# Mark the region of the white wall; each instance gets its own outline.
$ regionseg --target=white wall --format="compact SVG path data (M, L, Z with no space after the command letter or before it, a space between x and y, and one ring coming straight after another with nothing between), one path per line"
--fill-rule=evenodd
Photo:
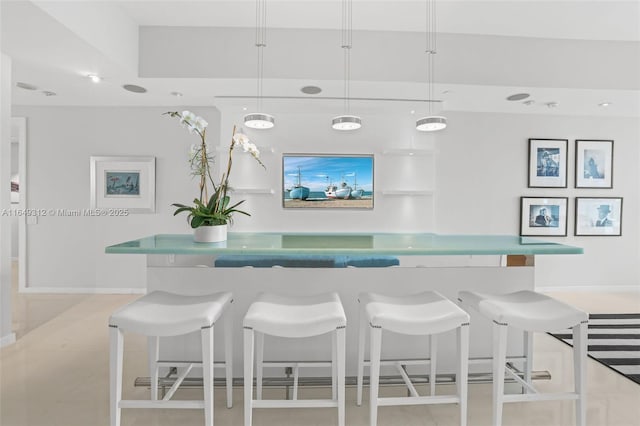
M0 53L0 187L0 210L9 211L11 207L10 202L10 166L11 148L10 137L11 133L10 128L11 106L10 102L11 96L11 58ZM12 305L11 268L10 255L11 227L10 216L3 214L0 217L0 347L13 343L16 335L12 332Z
M448 113L449 126L438 141L438 156L437 228L439 233L519 234L520 196L548 196L569 197L568 210L568 237L546 238L550 241L583 247L586 254L578 256L536 256L536 286L640 286L639 254L639 198L640 174L637 164L640 147L640 129L637 119L493 114L465 113ZM528 138L547 138L568 139L568 188L527 188ZM624 197L623 204L622 237L573 237L575 197ZM575 189L575 139L614 139L614 166L613 189Z
M412 116L364 116L362 130L343 134L330 128L331 115L315 113L276 114L277 126L268 132L244 129L254 143L262 147L266 171L241 151L235 152L231 184L238 188L273 188L275 195L245 193L232 195L234 200L246 199L244 207L253 217L238 216L231 231L387 232L402 231L485 234L519 234L519 196L569 196L569 237L549 240L585 247L584 256L537 256L537 286L598 285L637 285L640 281L638 203L640 175L637 169L640 133L635 119L603 119L501 114L449 113L449 127L443 132L428 136L414 131ZM172 202L188 203L197 193L197 183L188 177L187 148L198 139L181 128L174 119L161 115L165 108L130 108L14 107L14 115L28 116L29 130L28 179L30 187L27 205L31 208L87 208L89 203L89 156L94 155L155 155L157 159L157 214L133 215L126 218L41 217L38 224L29 226L29 287L140 288L144 286L144 256L104 255L106 245L158 233L190 233L184 217L173 217ZM283 210L281 195L281 153L358 153L375 155L375 209L367 211ZM527 142L528 138L569 138L569 189L527 189ZM573 151L575 138L615 140L614 190L574 189ZM577 196L624 196L623 237L573 237L573 200ZM210 124L209 143L227 149L233 125L241 122L241 115L209 108L193 108L194 113L204 116ZM436 156L401 158L381 155L386 149L414 147L436 147ZM407 196L382 195L383 189L431 189L435 186L435 195ZM223 152L218 153L219 163L226 164ZM264 147L272 147L275 152L267 153Z

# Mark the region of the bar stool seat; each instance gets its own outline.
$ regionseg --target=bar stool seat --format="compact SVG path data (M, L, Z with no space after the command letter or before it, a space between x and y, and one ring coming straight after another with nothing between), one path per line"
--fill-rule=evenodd
M525 290L507 294L497 295L466 291L459 292L458 298L462 305L475 310L493 322L493 426L502 425L502 410L504 402L514 402L571 399L576 401L576 424L582 426L586 425L586 367L588 314L550 297L533 291ZM531 377L533 350L532 346L533 332L547 332L563 330L568 328L573 328L574 392L560 393L539 393L532 384ZM525 366L523 378L506 363L507 329L511 326L524 331ZM504 395L504 383L505 371L514 379L522 385L526 393Z
M159 291L154 291L116 310L109 319L110 335L110 392L111 426L120 426L122 408L199 408L205 410L205 426L213 426L213 365L226 367L227 407L232 407L232 348L231 319L224 320L225 356L225 363L214 363L213 357L214 341L214 325L233 302L232 294L227 292L195 296L188 296ZM138 333L148 337L149 359L149 366L151 382L151 400L122 400L123 344L123 331ZM202 362L192 361L159 361L159 337L182 335L200 331L202 346ZM204 400L169 400L195 365L201 365L203 373ZM162 366L185 367L163 400L158 400L158 369Z
M514 327L531 331L552 331L568 328L588 319L588 314L548 296L530 291L525 290L507 294L493 295L467 291L460 292L460 298L464 305L473 308L486 317L499 323L507 323Z
M261 293L251 305L243 321L244 333L244 398L245 426L252 425L252 408L321 407L338 407L338 425L345 426L345 337L346 317L338 293L330 293L308 296L287 296L268 293ZM301 338L321 335L332 332L332 362L265 362L263 358L264 354L264 335L292 338ZM299 367L332 367L332 399L297 400ZM294 379L293 400L262 400L262 381L264 365L293 367ZM256 399L253 398L253 383L254 351L256 359Z
M362 404L363 372L365 364L370 365L370 425L375 426L377 422L377 406L452 403L458 403L460 407L460 425L467 425L467 394L469 335L468 336L469 315L454 303L437 292L428 291L422 293L404 296L390 296L372 293L361 293L358 298L360 305L360 324L358 354L357 405ZM437 342L436 334L456 330L458 339L458 359L456 377L457 395L435 395ZM430 339L430 358L423 360L381 360L382 330L408 335L428 335ZM405 382L411 396L405 397L379 398L378 393L380 365L394 365ZM430 396L420 396L414 386L405 370L405 365L419 365L427 363L430 367L429 381L430 385ZM370 335L370 361L366 363L364 356L367 327Z

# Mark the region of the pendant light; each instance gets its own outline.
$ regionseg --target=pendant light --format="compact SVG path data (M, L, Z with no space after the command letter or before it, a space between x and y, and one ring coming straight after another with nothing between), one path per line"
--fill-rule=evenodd
M447 120L445 116L432 115L433 93L433 85L435 70L435 56L437 52L436 39L436 0L426 0L426 41L427 67L427 92L428 114L427 116L420 118L416 121L416 129L419 131L436 131L444 129L447 125Z
M257 64L257 85L256 110L261 111L262 109L263 70L264 54L263 50L266 46L266 0L256 0L256 36L255 45L258 51ZM272 115L261 112L253 112L244 116L244 122L247 127L255 129L269 129L275 126L275 121Z
M361 128L361 118L350 114L350 103L349 99L350 93L350 56L352 45L352 0L342 0L342 41L341 45L344 55L344 114L335 117L332 121L332 128L341 131L355 130Z

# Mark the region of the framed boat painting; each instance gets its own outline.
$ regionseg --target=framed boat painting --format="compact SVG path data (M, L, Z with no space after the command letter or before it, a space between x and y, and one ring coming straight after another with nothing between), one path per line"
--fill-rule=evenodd
M613 188L613 140L576 140L576 170L575 188Z
M623 199L619 197L577 197L576 200L575 236L621 236L622 210L622 205Z
M90 184L91 188L90 201L90 209L95 209L100 215L109 216L123 215L130 213L155 213L155 157L151 156L121 157L93 156L90 159Z
M282 167L282 203L284 209L372 209L374 204L374 155L303 154L283 154Z
M568 197L521 197L520 232L520 236L567 236L567 211Z
M568 139L529 139L528 187L531 188L537 187L542 188L567 188L567 173L568 159L567 155Z

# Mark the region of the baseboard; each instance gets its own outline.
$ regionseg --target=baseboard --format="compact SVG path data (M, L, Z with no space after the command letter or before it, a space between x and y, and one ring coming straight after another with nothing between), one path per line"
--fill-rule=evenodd
M536 291L544 293L563 292L583 292L606 293L631 292L631 293L640 292L640 285L616 285L612 286L604 285L598 285L596 286L558 286L536 287Z
M146 288L98 288L76 287L26 287L19 290L20 293L25 294L43 294L47 293L52 294L146 294Z
M13 332L0 338L0 348L10 345L16 342L16 336Z

